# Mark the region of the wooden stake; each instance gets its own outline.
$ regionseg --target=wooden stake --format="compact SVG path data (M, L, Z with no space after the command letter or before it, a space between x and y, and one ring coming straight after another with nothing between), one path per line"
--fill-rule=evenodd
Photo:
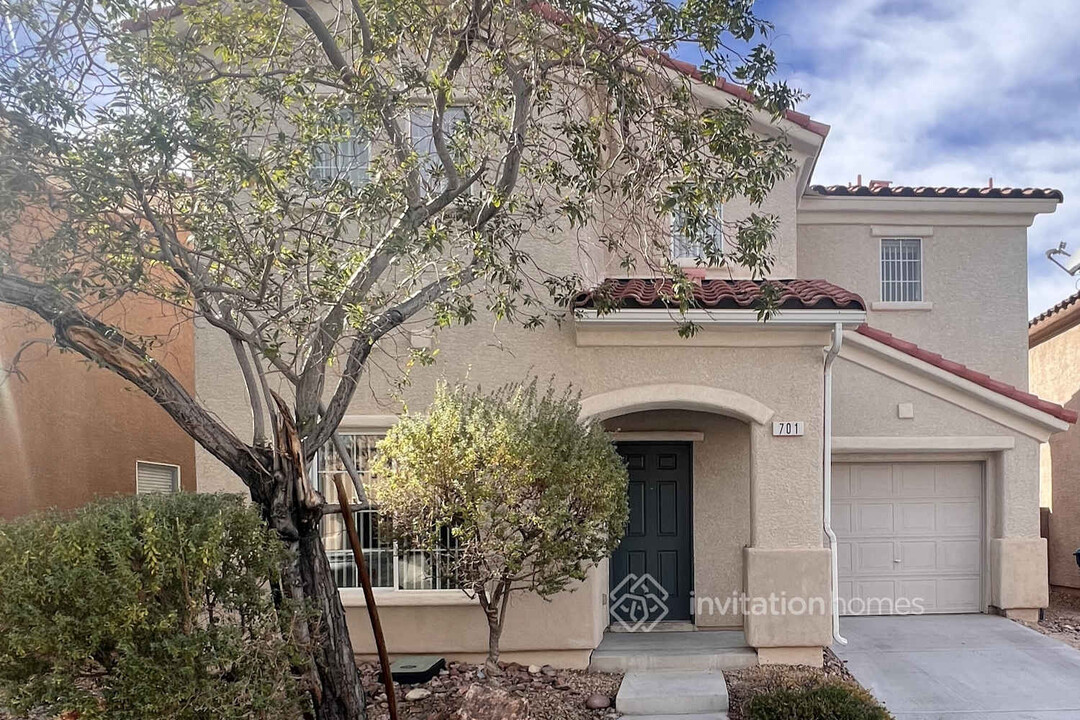
M398 720L397 705L390 665L384 637L372 587L356 526L345 486L340 473L333 473L333 479L338 495L339 502L362 588L380 662L382 677L386 692L390 720Z

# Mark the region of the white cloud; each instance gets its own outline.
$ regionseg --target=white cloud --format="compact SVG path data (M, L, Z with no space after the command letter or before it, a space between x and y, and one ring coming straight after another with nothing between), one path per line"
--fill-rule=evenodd
M781 74L812 95L800 109L833 127L815 171L815 182L847 183L861 173L864 179L890 179L900 184L983 186L991 175L996 186L1058 187L1067 199L1054 215L1038 217L1029 233L1029 308L1033 315L1075 291L1075 281L1045 259L1044 251L1065 239L1072 250L1080 251L1080 48L1080 3L1038 3L1013 0L954 0L948 3L895 2L886 0L811 0L762 7L760 12L776 22L778 34L773 43L782 63Z

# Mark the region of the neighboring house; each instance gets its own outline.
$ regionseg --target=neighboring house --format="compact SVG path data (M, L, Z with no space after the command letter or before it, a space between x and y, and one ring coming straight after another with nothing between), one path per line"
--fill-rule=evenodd
M837 587L842 612L998 612L1031 620L1047 603L1046 546L1039 533L1039 445L1077 420L1075 412L1027 394L1027 229L1039 214L1053 212L1063 196L1057 190L818 186L809 181L829 127L791 112L775 127L760 113L754 124L761 133L782 132L789 138L799 171L778 183L762 208L779 216L772 281L782 288L781 313L763 324L752 307L761 290L738 266L705 271L691 316L703 329L690 340L679 337L659 279L620 277L617 257L589 265L602 251L544 255L554 272L579 272L624 300L619 313L597 317L590 292L579 295L576 320L534 331L482 321L414 341L438 346L437 364L415 370L401 396L375 371L341 424L363 471L376 439L394 423L402 402L423 409L440 377L494 386L534 374L581 391L584 416L602 421L614 435L629 466L631 517L624 545L583 583L547 602L531 596L514 600L501 643L506 660L585 666L611 623L610 604L621 608L629 574L635 595L665 600L667 620L702 629L741 629L760 662L820 662L832 638L832 553L825 529L827 513L836 536ZM487 628L478 604L454 588L444 562L454 547L403 550L380 536L371 510L363 512L361 525L391 653L436 653L475 660L486 651ZM196 328L196 389L217 415L239 430L250 422L241 379L222 334ZM329 521L325 530L360 654L373 651L366 619L339 525ZM241 490L239 482L212 457L198 451L199 490ZM733 102L732 88L698 87L702 103ZM673 236L672 253L692 267L697 250ZM735 200L722 209L729 220L745 216L750 204ZM316 474L323 488L334 458L321 458ZM771 601L802 600L782 611ZM636 582L646 572L658 585ZM648 620L661 614L653 601Z
M115 374L97 369L79 355L50 346L51 328L24 311L0 306L0 518L11 518L38 511L76 508L96 498L140 492L195 491L195 450L193 442L153 400ZM134 336L156 337L165 344L154 355L189 388L194 386L194 328L178 310L144 298L130 297L108 309L104 318ZM0 240L17 246L21 240L19 230Z
M1055 435L1042 447L1041 469L1042 505L1049 510L1048 519L1049 582L1053 587L1080 588L1080 573L1074 553L1080 548L1080 433L1074 428ZM1073 295L1031 320L1028 331L1031 389L1045 398L1075 410L1080 407L1080 292Z

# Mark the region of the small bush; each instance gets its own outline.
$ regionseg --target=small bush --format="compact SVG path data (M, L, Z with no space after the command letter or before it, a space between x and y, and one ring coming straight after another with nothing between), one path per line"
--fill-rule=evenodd
M297 649L283 637L281 621L268 590L279 569L284 549L255 512L235 496L178 494L173 496L142 496L96 503L73 513L40 516L0 525L0 706L18 712L70 713L81 718L143 719L147 718L220 719L300 717L305 703L291 665Z
M766 691L751 698L746 707L746 717L750 720L891 720L891 715L863 688L851 684L832 681L807 687L777 688Z

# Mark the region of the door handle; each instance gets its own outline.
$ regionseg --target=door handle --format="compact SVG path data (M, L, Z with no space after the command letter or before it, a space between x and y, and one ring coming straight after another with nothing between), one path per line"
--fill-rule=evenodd
M901 563L901 559L899 558L894 558L893 561L893 563L897 564Z

